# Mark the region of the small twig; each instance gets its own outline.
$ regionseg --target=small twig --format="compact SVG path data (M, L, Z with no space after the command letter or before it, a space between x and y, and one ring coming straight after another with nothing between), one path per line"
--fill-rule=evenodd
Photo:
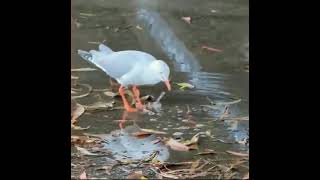
M165 92L161 92L160 96L157 98L156 102L160 102L160 101L163 97L165 94Z

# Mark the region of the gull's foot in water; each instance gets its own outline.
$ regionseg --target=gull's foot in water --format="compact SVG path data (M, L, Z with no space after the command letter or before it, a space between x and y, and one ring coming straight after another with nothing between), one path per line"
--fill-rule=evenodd
M146 110L145 106L140 103L138 103L137 102L136 107L138 110L142 110L142 112L145 108Z
M137 112L138 110L138 109L130 107L126 107L125 105L125 110L128 112Z

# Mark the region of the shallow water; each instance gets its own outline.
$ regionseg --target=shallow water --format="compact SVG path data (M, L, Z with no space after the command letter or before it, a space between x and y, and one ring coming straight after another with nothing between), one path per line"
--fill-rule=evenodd
M249 112L249 73L244 71L243 66L249 63L249 34L248 25L249 9L247 0L203 0L200 4L198 0L180 1L124 1L106 0L96 1L74 0L72 4L72 55L71 60L72 68L94 67L81 59L77 54L77 49L89 50L98 48L96 42L103 42L115 51L122 50L139 50L147 52L158 58L167 62L171 69L171 81L176 82L187 82L193 84L195 88L182 91L175 85L173 91L167 93L161 101L163 110L160 115L147 115L135 114L128 118L135 120L137 125L142 128L155 129L167 132L169 136L176 132L182 132L185 139L189 139L198 132L210 130L215 137L227 142L235 142L247 137L248 127L248 121L223 121L215 120L220 117L224 110L224 105L218 106L214 109L206 109L199 105L210 105L208 97L215 102L230 102L240 98L242 102L230 105L229 109L231 117L248 116ZM97 134L101 133L108 134L119 128L117 120L121 119L123 114L122 109L112 111L98 111L84 114L79 119L79 126L91 126L86 132ZM89 84L95 89L110 88L109 79L101 70L88 72L73 72L72 75L79 77L78 84ZM248 147L242 144L236 143L227 144L207 138L200 138L199 149L209 148L222 152L228 150L240 152L248 152ZM89 96L76 100L81 104L87 105L99 101L109 102L113 99L100 92L93 92ZM169 161L185 161L195 159L194 152L176 152L169 149ZM141 87L142 95L151 95L158 97L165 87L162 83L153 87ZM187 104L192 110L192 118L196 123L206 125L201 127L189 127L189 129L176 129L188 125L182 120L190 118L187 114ZM212 52L202 49L203 44L223 51L221 52ZM192 20L190 25L182 20L181 16L190 16ZM115 98L116 106L122 105L120 99ZM133 124L129 120L126 125ZM142 31L135 26L142 27ZM182 113L177 111L182 109Z

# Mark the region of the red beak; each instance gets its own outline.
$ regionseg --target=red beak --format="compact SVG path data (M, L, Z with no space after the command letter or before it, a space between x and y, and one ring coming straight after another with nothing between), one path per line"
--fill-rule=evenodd
M171 86L169 80L168 80L164 81L164 82L169 92L170 90L171 92Z

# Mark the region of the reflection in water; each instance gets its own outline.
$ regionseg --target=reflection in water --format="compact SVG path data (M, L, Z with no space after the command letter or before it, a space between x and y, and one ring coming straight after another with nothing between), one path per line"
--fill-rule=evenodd
M175 70L182 72L194 72L200 70L200 65L191 52L189 52L183 43L176 37L174 33L169 26L161 17L158 13L150 11L144 9L140 9L137 13L137 19L142 22L144 26L150 35L160 46L170 59L175 60Z
M124 129L112 131L111 133L104 138L107 142L104 147L111 151L115 159L120 160L126 159L135 160L140 160L148 158L153 153L157 151L160 153L157 156L157 160L162 161L166 161L169 157L169 151L167 147L161 142L157 143L153 143L157 138L154 134L147 137L141 138L136 137L132 134L139 131L140 128L136 125L128 126Z
M225 75L214 73L200 72L201 67L198 60L194 56L186 47L183 42L179 40L169 26L157 12L150 11L143 9L139 9L137 15L138 21L142 23L146 30L156 43L157 43L170 59L174 61L174 67L177 72L185 72L187 77L197 88L194 90L197 92L204 95L220 94L221 95L223 91L222 83L225 77ZM225 91L224 95L229 95Z
M213 98L229 99L231 93L227 92L223 82L227 80L228 76L223 74L215 73L201 72L201 67L198 60L194 57L192 53L188 50L182 41L180 41L162 17L156 12L143 9L139 9L137 15L137 19L144 27L154 41L160 46L163 51L170 59L174 61L174 67L177 72L181 72L185 74L189 81L196 87L194 91L188 92L207 96L215 97ZM243 132L236 130L239 129L243 129L237 124L232 125L235 139L243 137ZM219 112L223 112L223 108L222 106Z

